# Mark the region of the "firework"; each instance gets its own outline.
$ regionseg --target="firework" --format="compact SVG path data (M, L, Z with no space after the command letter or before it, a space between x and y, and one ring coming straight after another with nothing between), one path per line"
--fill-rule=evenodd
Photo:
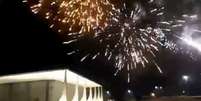
M58 32L69 33L79 33L79 34L95 32L95 29L99 29L103 30L107 26L108 18L113 15L112 11L115 10L114 5L113 5L107 0L39 0L38 2L34 2L30 0L25 1L26 2L30 5L31 11L35 14L37 14L48 20L50 23L50 28L56 28Z
M175 45L172 48L173 52L183 54L181 55L186 55L190 56L191 59L195 61L199 58L198 54L195 54L200 51L201 47L200 46L200 34L201 32L199 27L200 27L198 16L197 14L183 14L180 18L180 20L177 19L177 20L171 22L175 22L177 24L173 24L171 25L172 29L180 29L180 31L178 31L173 35L176 39L176 41L172 42L172 46ZM171 45L170 43L169 45Z
M114 16L109 20L108 25L103 32L98 33L94 38L94 39L98 40L103 49L102 50L94 51L88 52L86 56L85 54L81 60L82 63L86 58L92 57L92 59L94 59L99 55L104 55L109 60L115 60L115 64L116 72L114 73L115 77L118 73L118 72L126 69L128 73L128 82L130 82L130 72L134 69L138 67L146 67L146 63L147 64L151 63L154 64L160 73L163 73L159 66L155 60L157 54L161 47L165 47L167 48L171 47L169 41L167 41L165 32L166 32L170 31L169 26L171 26L170 22L168 22L161 19L164 14L163 10L166 9L162 6L153 6L155 2L151 1L146 4L152 5L149 9L145 9L140 3L136 3L134 7L130 9L126 7L126 4L124 4L122 9L116 9L116 13L113 13ZM77 53L74 51L69 52L69 54L73 53ZM150 22L149 20L150 16L152 18ZM152 20L152 19L156 19L157 20Z
M68 45L80 42L80 39L86 38L85 33L93 33L92 37L96 44L96 46L91 45L83 49L79 47L67 53L67 55L71 55L84 52L82 58L81 56L80 62L84 62L88 58L94 60L100 55L105 56L110 61L115 61L114 65L116 72L114 73L115 77L120 71L127 70L128 74L128 82L130 82L130 74L132 70L138 67L146 67L146 64L154 64L157 69L158 69L159 73L164 73L160 67L157 63L156 59L157 55L161 48L166 48L177 53L183 48L178 47L178 43L173 40L169 40L169 36L181 39L188 44L201 50L200 46L183 36L179 35L168 34L173 32L174 29L183 28L186 23L186 19L194 20L199 17L196 15L188 15L184 14L183 17L185 19L178 19L174 18L168 21L164 20L165 12L165 8L163 4L162 0L142 0L136 3L130 8L123 4L121 9L116 9L113 4L106 0L55 0L51 1L45 0L39 0L37 4L28 1L34 14L38 14L47 19L50 23L50 28L55 28L59 32L65 33L70 36L70 40L62 43ZM199 32L199 30L195 30Z
M153 60L156 56L156 52L160 51L159 50L159 47L164 45L165 44L161 42L165 39L165 35L160 27L157 25L152 26L148 24L144 24L143 20L146 19L146 16L155 14L155 16L153 17L161 16L163 7L162 6L160 10L158 9L154 9L149 11L151 12L146 12L142 7L140 4L136 4L135 9L130 11L126 8L125 4L123 9L119 12L119 16L118 17L112 25L109 30L112 30L112 32L108 33L108 36L105 41L109 40L113 40L114 37L117 41L116 42L112 41L114 42L114 46L108 45L105 52L105 56L108 56L109 61L112 55L113 56L116 62L115 61L115 66L117 69L115 75L117 75L117 73L123 69L127 69L128 73L128 79L130 76L129 72L134 69L141 64L142 68L143 66L144 68L147 63L152 63L156 66L160 73L162 73L162 71L155 61ZM159 20L158 23L162 24L166 23ZM117 32L113 32L113 28L118 29L120 29L115 31ZM130 82L129 78L127 82ZM128 13L123 13L126 12Z

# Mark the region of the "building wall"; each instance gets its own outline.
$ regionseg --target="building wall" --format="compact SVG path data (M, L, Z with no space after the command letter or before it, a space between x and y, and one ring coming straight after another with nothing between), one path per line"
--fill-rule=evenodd
M38 82L33 82L29 83L31 82L18 83L6 84L0 85L0 101L46 101L46 90L47 82L45 81L36 81Z
M64 83L57 81L36 81L32 82L25 82L19 83L5 84L1 84L0 87L0 101L102 101L101 98L100 100L102 94L99 94L103 92L101 92L101 88L99 87L93 88L95 87L86 87L80 86L73 84L67 84L67 86L66 87Z
M10 94L9 96L10 92L10 85L6 84L2 84L4 85L0 85L0 101L10 101Z
M81 101L82 98L84 93L84 87L80 86L78 88L78 101Z
M11 84L11 88L10 91L11 89L10 95L11 93L10 97L11 95L11 101L29 101L30 93L29 84L27 83L17 83L15 84Z
M65 86L64 83L63 83L56 81L49 81L49 85L48 89L49 87L48 93L49 91L48 97L49 95L48 100L49 101L59 101L63 94L63 92L65 96L64 88L65 90Z
M75 88L76 86L72 84L68 84L67 87L67 101L72 101L75 94Z
M35 82L29 83L30 87L29 85L30 89L30 101L46 101L47 97L46 93L47 87L47 83L49 82L43 81L37 81L39 82Z

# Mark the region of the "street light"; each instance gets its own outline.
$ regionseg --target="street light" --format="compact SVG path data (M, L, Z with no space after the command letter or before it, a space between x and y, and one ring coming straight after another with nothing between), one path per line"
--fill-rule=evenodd
M151 97L155 97L157 95L153 92L149 95L151 95Z
M154 86L155 90L162 90L164 88L161 86L155 86L155 88Z
M153 87L157 90L158 90L158 86Z
M185 94L187 92L184 90L182 90L182 94Z
M132 93L130 92L132 92L129 88L127 92L130 94Z
M189 76L187 75L183 75L182 78L185 82L188 82L189 80Z
M186 89L182 91L182 94L187 94L188 92L188 85L187 84L190 78L191 77L187 75L183 75L182 78L184 80L185 84L186 87L183 89Z
M106 91L106 94L109 95L110 95L110 91Z
M159 89L162 90L163 88L164 87L160 86Z

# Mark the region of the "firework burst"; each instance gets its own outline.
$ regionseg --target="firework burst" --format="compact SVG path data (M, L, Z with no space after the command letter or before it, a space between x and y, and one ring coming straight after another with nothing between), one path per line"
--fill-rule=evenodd
M146 11L141 5L137 3L134 8L134 11L133 9L129 10L124 3L124 8L120 10L118 14L119 14L118 17L114 18L112 23L107 32L108 36L104 39L103 43L108 41L113 40L113 45L108 44L105 52L105 56L107 56L109 61L113 56L115 60L116 73L113 75L117 75L117 73L123 69L127 69L128 73L128 82L130 82L130 74L129 72L134 69L141 64L142 67L146 67L144 66L149 63L153 63L156 66L160 73L162 73L162 71L159 66L154 60L156 56L156 54L159 50L160 46L164 46L166 42L164 42L166 37L164 33L163 34L163 29L159 26L167 23L160 21L162 20L157 19L157 22L151 23L150 24L148 20L147 22L146 16L150 16L154 18L160 18L163 14L162 10L163 11L164 7L156 8L151 9L150 11ZM116 40L115 42L113 39L114 37Z
M198 19L198 15L196 14L183 14L181 18L184 19L179 21L183 21L182 27L179 28L181 28L181 32L178 33L174 35L178 40L179 41L175 42L177 46L175 48L176 52L184 54L189 54L187 55L191 57L191 59L196 60L199 58L199 55L198 55L200 51L201 51L200 42L200 34L201 32L200 27L201 25L199 24L200 20ZM198 54L196 54L197 52ZM178 52L179 51L181 52Z
M112 11L115 10L114 5L113 5L107 0L39 0L35 2L31 0L26 0L23 2L27 2L30 6L32 12L41 16L48 20L50 23L50 28L56 28L58 32L69 33L77 33L79 34L95 32L95 29L99 29L103 30L108 24L107 25L108 19L113 15Z
M146 64L154 64L160 73L164 73L163 72L158 64L157 65L156 59L157 55L161 48L167 48L176 53L182 49L178 47L176 42L169 40L168 36L177 38L184 40L181 36L168 34L175 30L173 29L183 28L186 22L185 18L181 20L174 18L168 21L164 20L165 12L165 8L162 0L142 0L135 3L131 7L127 7L126 4L122 4L121 9L116 9L113 4L106 0L55 0L51 1L45 0L40 0L36 3L28 1L34 14L38 14L47 19L50 23L50 28L55 28L58 32L67 33L69 37L67 41L62 44L68 45L72 45L72 43L79 43L81 39L86 38L85 33L92 33L92 37L90 36L96 43L95 47L92 45L83 49L79 47L67 53L67 55L71 55L79 53L84 53L85 55L79 60L82 62L88 58L94 60L100 55L105 56L110 61L115 61L114 66L117 71L113 74L116 76L121 70L126 70L128 74L128 82L130 82L130 74L132 70L138 67L146 67ZM183 15L183 17L196 18L196 16ZM91 42L90 44L95 44Z
M156 63L155 59L160 48L172 48L170 41L169 42L165 33L171 31L170 26L171 26L170 22L165 21L163 20L164 10L164 6L153 1L149 1L145 0L148 7L146 8L140 3L135 3L134 7L129 8L124 4L122 9L118 9L114 10L116 11L108 22L108 26L105 28L104 32L100 32L95 35L94 39L99 41L99 43L102 49L101 50L88 52L81 60L82 63L86 58L92 57L92 59L94 59L99 55L104 55L108 60L112 60L116 61L114 67L116 68L116 72L114 73L115 77L118 73L118 72L126 69L128 74L128 82L130 82L130 72L134 69L138 67L146 67L146 64L153 63L159 71L161 73L163 73L161 69L157 63ZM70 55L76 53L76 51L72 51L67 54ZM66 42L66 44L72 43L72 39L71 41Z

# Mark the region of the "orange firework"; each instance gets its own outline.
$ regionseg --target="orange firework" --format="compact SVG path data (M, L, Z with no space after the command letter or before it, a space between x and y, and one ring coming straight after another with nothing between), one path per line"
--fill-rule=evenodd
M36 2L31 1L33 0L23 1L26 2L30 5L31 11L35 14L37 14L45 18L50 22L50 26L51 28L55 28L60 32L67 32L78 33L95 32L96 29L100 29L103 30L109 24L107 24L109 19L113 16L113 12L115 9L114 5L112 4L107 0L40 0Z

